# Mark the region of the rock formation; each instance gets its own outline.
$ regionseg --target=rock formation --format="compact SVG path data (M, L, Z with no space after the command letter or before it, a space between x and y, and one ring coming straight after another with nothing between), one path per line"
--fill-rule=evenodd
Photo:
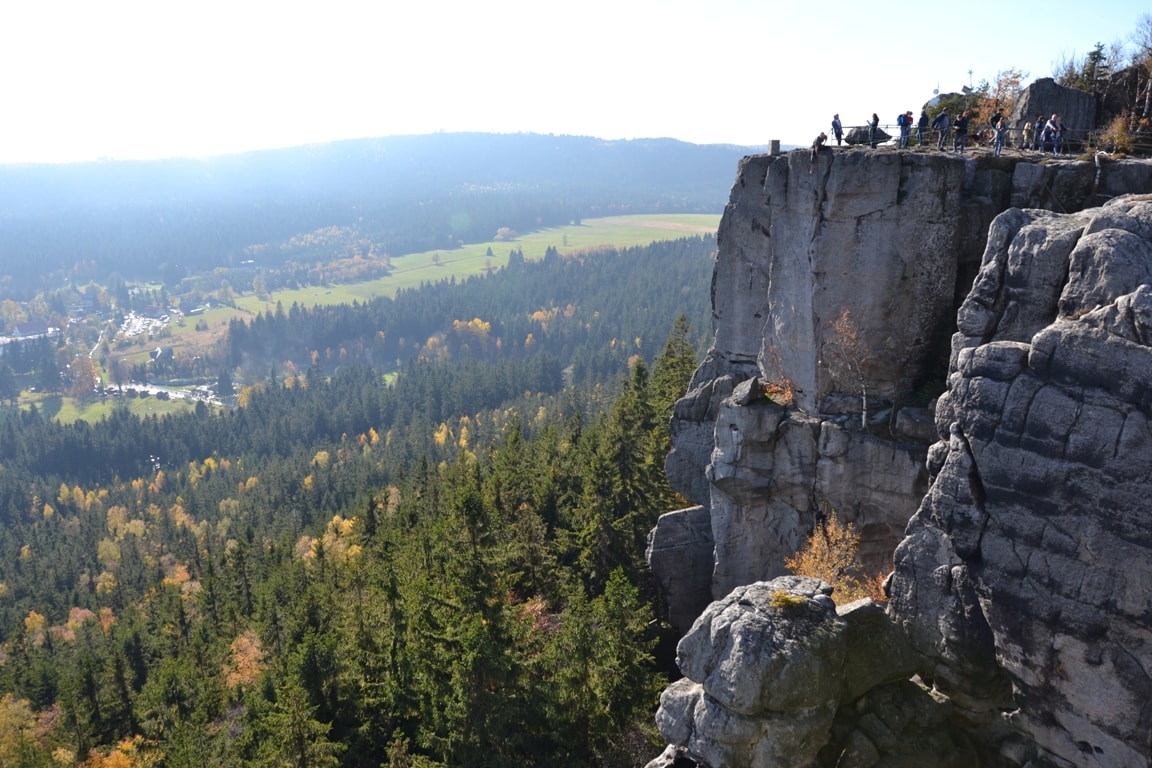
M1009 125L1016 129L1021 129L1026 121L1034 121L1038 115L1043 115L1046 120L1053 114L1059 114L1067 132L1065 140L1079 149L1089 130L1096 126L1097 102L1093 95L1079 89L1061 86L1053 78L1042 78L1034 82L1022 91L1009 118Z
M922 467L927 440L914 436L926 419L911 412L899 421L885 403L907 404L914 388L931 373L933 341L945 337L953 309L967 203L961 198L967 169L962 159L939 155L881 152L825 153L812 165L806 153L794 152L784 156L752 156L743 162L719 231L720 250L713 281L714 341L672 420L674 448L666 466L672 483L684 496L708 509L716 557L711 597L722 597L734 586L783 574L783 560L811 529L815 508L826 499L876 543L874 566L884 563L926 487ZM843 428L853 416L843 413L816 418L821 409L852 410L852 394L824 403L838 389L819 355L844 308L873 353L868 385L873 412L884 423L908 425L913 434L886 440ZM757 379L790 387L796 408L774 408L751 382ZM844 474L854 474L853 487L844 486ZM893 499L897 484L904 502Z
M823 154L812 165L807 152L744 158L721 227L713 285L714 341L673 416L673 450L666 467L673 486L698 506L663 517L650 538L649 557L682 640L685 679L666 694L659 721L671 746L661 764L740 765L950 765L949 760L891 762L899 749L929 745L915 729L936 717L949 724L948 754L992 766L1148 766L1152 743L1152 599L1149 412L1152 403L1152 203L1131 197L1090 208L1128 190L1152 191L1152 166L1134 162L1033 162L1025 158L850 150ZM734 661L693 662L699 637L739 636L723 626L772 625L746 618L748 586L777 577L826 500L862 533L868 568L892 568L890 614L916 653L919 683L890 681L804 705L804 761L776 762L756 741L796 724L775 705L751 713L712 692L709 672ZM869 428L860 429L860 387L833 375L825 357L844 308L868 351ZM834 663L808 686L841 691L843 668ZM932 404L923 390L935 375L947 376L947 390ZM844 616L828 616L818 631L839 634ZM876 702L896 702L898 712L923 710L927 720L903 717ZM737 730L732 754L717 730L730 726ZM835 654L834 644L795 653ZM961 724L974 736L954 735Z
M951 707L908 679L917 667L917 659L901 633L876 604L867 599L838 609L830 597L833 588L821 581L798 577L782 577L736 589L706 610L678 646L677 661L685 676L664 691L656 723L670 747L648 767L683 765L771 768L799 768L820 764L873 766L882 758L904 765L970 765L976 756L962 732L950 726Z
M940 399L935 416L941 439L929 453L933 483L896 553L890 611L926 660L920 674L966 709L972 721L991 721L1005 711L1011 724L1034 741L1037 754L1054 765L1148 766L1152 760L1152 477L1152 225L1152 196L1119 198L1098 209L1062 216L1040 211L1010 210L994 221L980 274L960 311L947 392Z

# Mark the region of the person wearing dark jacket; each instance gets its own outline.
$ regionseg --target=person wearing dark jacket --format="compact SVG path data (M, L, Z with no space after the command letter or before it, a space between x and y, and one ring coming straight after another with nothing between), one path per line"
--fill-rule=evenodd
M935 117L931 124L932 128L938 130L938 151L946 151L946 147L951 125L950 117L946 108Z
M869 140L871 148L875 149L877 145L877 133L879 121L878 114L874 113L871 120L868 125L869 127Z
M925 108L922 110L917 123L917 146L924 146L924 133L929 127L929 118Z
M956 119L954 123L954 149L959 152L963 153L967 143L968 135L969 111L964 111Z

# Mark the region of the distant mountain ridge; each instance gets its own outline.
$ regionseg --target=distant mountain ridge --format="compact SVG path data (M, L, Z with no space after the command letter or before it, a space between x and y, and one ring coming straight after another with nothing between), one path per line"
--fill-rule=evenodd
M637 188L668 189L700 199L702 206L722 206L728 190L733 160L758 149L726 144L696 145L669 138L616 140L560 135L524 134L440 133L351 140L208 157L152 160L118 160L56 165L0 165L0 210L7 214L34 211L44 205L95 205L106 207L208 197L221 200L236 195L311 196L334 189L350 192L381 191L365 185L388 181L385 197L393 197L401 187L423 189L435 193L477 185L503 185L560 187L568 185L609 189L611 182L631 180ZM725 175L712 176L719 165Z
M603 140L598 138L531 134L454 133L365 139L196 159L97 162L68 165L0 165L0 258L16 286L57 285L66 272L71 280L101 279L114 271L128 277L167 277L236 263L250 246L277 242L325 227L345 227L393 255L486 240L500 227L524 230L567 223L589 216L655 212L720 212L727 201L733 167L756 148L730 145L694 145L672 139Z

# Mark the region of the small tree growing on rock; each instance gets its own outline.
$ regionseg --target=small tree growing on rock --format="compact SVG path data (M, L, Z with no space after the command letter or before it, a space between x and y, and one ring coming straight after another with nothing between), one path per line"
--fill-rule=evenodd
M785 375L783 360L776 346L772 345L767 348L765 358L764 372L766 377L763 390L766 397L782 405L792 405L795 399L795 387L791 379Z
M861 394L861 427L866 430L868 421L868 392L869 384L867 370L873 357L873 353L848 309L844 309L839 316L830 323L831 335L823 344L823 361L834 381L842 386L853 387Z
M805 544L793 557L785 558L784 566L795 575L818 578L832 585L838 603L843 604L868 597L880 602L886 601L882 586L883 575L862 579L857 576L859 570L856 555L861 536L850 523L843 524L839 521L835 510L829 507L828 502L824 502L824 512L818 519L815 528Z

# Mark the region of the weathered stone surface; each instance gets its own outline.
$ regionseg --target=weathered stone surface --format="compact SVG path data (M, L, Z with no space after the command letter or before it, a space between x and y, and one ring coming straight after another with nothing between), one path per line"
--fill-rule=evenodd
M905 680L918 668L920 661L898 626L888 618L884 608L868 598L838 607L837 613L845 622L844 637L846 653L841 675L840 701L853 701L878 686Z
M781 406L764 397L752 398L749 393L762 390L761 380L750 380L740 384L718 410L715 423L714 450L705 474L712 486L710 512L715 551L711 594L718 599L735 587L785 574L784 558L792 555L813 529L816 511L824 501L837 511L839 518L853 523L863 536L859 556L867 573L887 572L892 551L902 536L907 520L927 489L923 445L883 439Z
M990 237L980 276L960 313L960 333L954 341L949 391L939 399L937 418L944 440L930 455L933 482L896 553L889 615L900 621L927 662L921 672L972 717L993 722L1002 709L1031 746L1002 750L1064 766L1149 766L1152 737L1152 485L1152 345L1152 197L1121 198L1099 209L1061 217L1012 210L996 223L1006 236Z
M881 708L846 717L853 694L866 699L895 678L870 679L869 663L843 656L831 727L825 706L749 714L767 701L735 686L738 664L713 657L705 677L729 671L707 682L690 677L670 688L658 719L663 733L701 766L778 764L769 742L795 749L789 766L872 760L864 739L879 751L879 765L962 765L1011 766L1148 765L1152 734L1152 600L1149 509L1152 394L1152 273L1148 198L1128 197L1086 212L1058 215L1039 209L1077 210L1150 178L1148 165L949 156L856 150L823 153L813 165L806 152L745 159L722 223L713 290L714 342L672 417L674 451L666 463L673 486L707 510L713 539L713 562L697 556L693 568L710 568L713 597L779 574L826 501L864 533L864 556L882 565L897 541L890 613L915 651L915 672L948 697L948 742L932 742L922 730L902 730ZM830 377L822 360L829 319L850 307L863 339L885 360L870 370L870 400L877 405L866 432L850 411L859 393ZM936 400L934 419L905 417L907 394L934 366L952 309L939 269L952 270L949 291L972 284L951 340L947 391ZM794 400L786 406L764 397L771 384L791 383ZM910 317L900 308L924 298L934 309ZM805 757L818 733L825 733L818 757ZM904 216L928 219L919 230L896 221ZM848 405L833 415L822 407L834 401ZM925 263L907 266L901 247ZM755 644L741 641L742 660ZM816 681L810 695L830 690Z
M957 263L952 244L958 228L964 162L958 159L920 153L846 152L821 161L820 173L806 174L804 155L795 153L768 167L761 218L768 222L769 236L759 242L759 256L769 277L761 305L763 341L757 357L762 375L770 380L785 377L795 385L797 407L810 412L836 385L821 356L832 335L831 324L847 308L864 344L874 352L869 372L872 395L898 401L914 380L941 320L951 315ZM916 250L905 246L916 241Z
M837 609L829 595L832 587L818 580L792 576L741 587L709 606L678 645L677 661L685 677L665 689L655 721L664 740L701 765L728 768L797 768L816 764L817 755L829 743L830 730L837 708L864 692L910 676L918 661L898 630L879 607L867 600Z
M1053 78L1041 78L1027 86L1016 101L1009 119L1010 126L1019 130L1027 119L1034 122L1038 115L1042 115L1047 119L1053 114L1059 114L1068 134L1064 139L1078 149L1088 131L1096 127L1096 99L1092 94L1073 88L1061 86Z
M1097 192L1108 198L1131 194L1145 194L1152 193L1152 164L1144 161L1132 160L1114 160L1105 156L1097 156L1096 163L1099 169Z
M700 682L711 697L727 709L743 715L755 715L768 711L802 710L821 707L837 696L845 650L841 642L844 623L838 620L832 600L818 601L813 598L830 593L832 588L816 580L797 577L781 577L771 582L762 582L738 588L727 597L710 605L680 642L677 649L677 663L684 676ZM783 591L800 598L779 608L773 601L773 596Z
M820 764L837 768L852 766L882 766L886 768L967 768L977 765L985 765L965 734L952 721L952 707L948 700L913 682L903 681L874 688L851 706L840 708L833 726L833 737L820 755Z
M685 498L698 504L708 505L710 487L705 472L713 449L714 425L720 403L732 393L733 387L740 382L756 375L753 364L734 363L735 372L719 374L712 378L713 370L706 359L704 364L697 370L693 381L703 380L676 402L670 426L670 433L675 447L665 459L665 471L671 486ZM719 367L719 362L712 357L713 365Z
M686 749L669 745L662 754L645 765L645 768L697 768L699 764L689 756Z
M856 126L848 128L845 132L844 139L845 143L849 145L859 145L868 146L870 141L871 134L866 126ZM875 137L878 144L884 143L893 137L882 128L878 127L875 132Z
M663 514L649 535L646 559L656 578L668 622L683 634L711 600L711 575L714 544L709 511L705 507L697 506Z
M721 597L734 586L783 574L783 562L811 531L818 510L827 501L863 534L861 554L868 570L886 570L892 552L926 488L927 475L920 470L936 424L904 412L903 400L937 363L941 332L954 316L953 299L967 263L977 264L989 240L997 257L982 264L977 290L960 312L963 339L981 338L985 328L1000 328L1000 339L1024 342L1054 318L1054 299L1063 291L1068 254L1079 240L1084 221L1039 210L1014 211L988 225L1011 201L1071 208L1088 203L1097 169L1093 163L1062 162L1051 166L1001 157L960 158L933 153L850 151L824 153L813 166L807 152L744 158L718 233L720 247L713 280L714 333L712 345L675 410L671 425L673 448L665 463L670 482L683 496L710 510L715 546L711 596ZM838 384L825 368L822 355L832 320L847 307L865 343L874 353L869 375L870 400L878 409L891 402L896 415L878 413L869 433L852 430L851 412L860 410L860 393ZM749 393L755 380L793 384L794 408L774 414ZM1081 189L1072 201L1052 198L1053 190ZM1069 295L1067 299L1086 306L1094 297ZM743 384L742 397L729 399Z
M905 407L896 412L895 427L897 435L917 443L931 442L936 436L934 425L934 408Z

